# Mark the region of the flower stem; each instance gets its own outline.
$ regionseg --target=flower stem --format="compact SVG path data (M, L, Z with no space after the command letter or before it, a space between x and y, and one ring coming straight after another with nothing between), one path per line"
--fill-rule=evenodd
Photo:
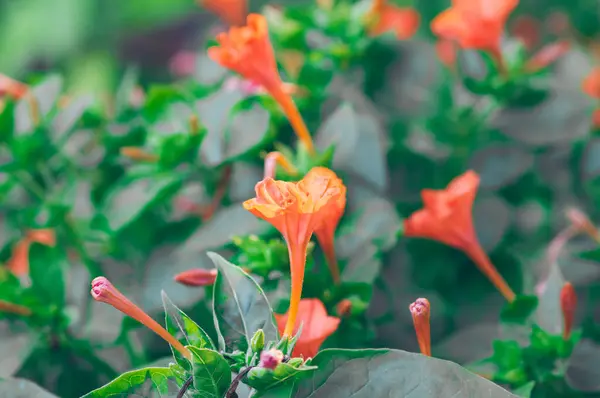
M287 322L284 330L283 337L292 337L294 330L298 313L299 304L301 299L302 289L306 259L306 252L308 243L299 245L288 243L291 274L291 286L290 303Z
M515 294L493 264L491 262L488 256L478 243L472 249L468 250L466 254L470 257L484 275L488 278L501 294L505 297L508 302L512 302L515 298Z
M299 139L304 145L310 154L314 156L315 152L313 141L309 131L296 105L291 97L279 88L271 91L271 94L275 100L279 103L287 117L295 132Z

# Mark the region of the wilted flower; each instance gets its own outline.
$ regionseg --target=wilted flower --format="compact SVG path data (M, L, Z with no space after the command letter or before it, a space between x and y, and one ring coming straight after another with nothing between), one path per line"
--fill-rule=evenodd
M441 38L456 41L465 49L477 49L487 51L495 57L501 67L501 53L500 49L501 39L507 19L518 3L518 0L497 0L493 1L481 0L453 0L451 7L438 15L431 23L431 28L434 34Z
M178 274L174 277L174 280L184 285L189 286L195 287L202 286L209 286L214 284L217 276L217 269L209 269L196 268L182 272Z
M325 340L338 329L340 318L329 316L322 302L317 299L304 299L299 302L298 322L298 326L293 329L294 334L298 329L300 324L302 324L302 330L292 354L295 357L302 356L305 358L314 357ZM289 324L290 317L289 312L283 315L275 314L279 330L284 332Z
M270 223L282 234L287 244L290 258L292 286L290 299L289 320L284 332L284 336L290 337L294 327L301 296L307 249L311 236L316 229L322 227L327 218L332 216L332 211L340 197L345 193L345 187L341 184L341 180L316 179L308 181L304 179L298 182L277 181L268 177L255 185L256 197L243 203L243 207L252 213Z
M232 26L240 26L244 24L247 12L247 0L197 0L202 7L207 9L217 15L223 21Z
M273 370L282 362L284 357L283 353L279 350L275 349L272 349L267 351L263 351L260 356L260 362L259 366L263 368Z
M8 268L15 276L24 276L29 274L29 251L31 243L39 243L47 246L54 247L56 244L56 239L54 229L34 229L26 232L25 237L18 242L13 249L12 256L7 262Z
M112 284L106 277L96 277L91 284L92 287L91 292L92 297L97 301L107 303L123 313L139 322L154 332L165 340L174 348L182 354L185 358L190 359L191 355L190 351L186 348L173 336L140 308L134 304L117 289Z
M428 300L424 298L419 298L408 307L411 313L416 334L420 350L423 355L431 356L430 326L430 304Z
M208 49L208 56L222 66L232 70L249 80L253 81L261 86L277 101L284 111L300 140L310 153L314 153L314 145L310 134L294 102L286 90L285 86L282 82L278 71L273 49L268 34L267 22L264 16L256 14L250 14L247 18L247 25L240 27L232 27L228 33L220 33L216 38L219 45Z
M340 188L340 194L336 200L332 201L329 207L328 216L323 218L322 222L315 230L315 234L320 245L325 254L327 262L329 268L333 279L336 284L340 283L341 279L340 273L335 252L335 246L334 242L336 230L340 220L344 213L346 204L346 188L342 181L332 170L322 167L315 167L308 172L304 178L307 186L313 187L336 186Z
M570 282L566 282L561 290L560 295L560 304L563 316L563 336L564 340L568 340L570 338L574 320L575 313L577 305L577 298L576 293L574 288Z
M411 38L417 32L420 22L420 16L417 11L409 7L404 8L398 7L392 4L389 4L387 0L374 0L368 15L370 21L369 34L373 36L380 35L389 31L394 31L398 39L403 40Z
M545 68L555 62L570 50L570 43L567 41L559 41L545 46L531 57L526 64L525 68L527 71L534 72L539 70Z
M503 295L509 301L513 301L515 296L513 292L491 262L478 241L472 220L472 208L479 183L479 176L473 171L469 171L451 181L447 188L443 190L424 189L421 193L424 204L424 208L412 214L405 222L405 235L409 237L418 237L436 240L465 252Z

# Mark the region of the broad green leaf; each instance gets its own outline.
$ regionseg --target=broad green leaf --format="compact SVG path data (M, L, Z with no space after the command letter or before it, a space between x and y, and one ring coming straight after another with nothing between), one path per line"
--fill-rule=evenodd
M215 326L219 334L219 347L224 350L228 347L240 345L240 349L245 350L251 338L258 329L262 329L265 334L265 342L277 341L279 337L277 328L274 322L273 311L262 289L249 275L236 265L232 264L216 253L207 253L219 271L215 284L213 302L213 306L215 321Z
M104 205L104 213L108 220L111 229L116 232L128 225L132 222L155 203L161 200L176 188L180 182L180 178L175 175L156 175L156 176L140 178L132 181L126 186L117 188L107 199Z
M313 366L308 366L294 367L286 363L281 363L273 370L257 367L253 368L248 374L245 383L259 391L264 391L269 389L276 388L284 384L289 384L297 380L301 377L307 376L317 368Z
M0 398L57 398L56 396L38 386L34 383L28 380L15 378L13 379L0 379Z
M30 275L32 282L32 287L40 297L43 297L48 303L56 306L61 309L65 302L65 290L67 265L63 250L57 247L50 247L37 243L33 243L30 248L29 255Z
M525 322L528 317L534 312L537 307L539 299L535 296L518 295L513 302L506 304L502 311L500 316L502 321L506 323L517 323L521 324Z
M168 368L154 367L156 368L144 368L126 372L104 386L92 391L81 398L100 398L109 397L128 396L134 393L145 384L148 379L152 384L152 389L160 394L167 394L175 392L174 387L169 380L174 378L172 371Z
M402 397L435 398L445 397L460 398L485 397L490 398L514 398L517 397L492 382L470 372L455 363L399 350L380 349L348 350L331 349L322 351L311 361L310 365L318 366L312 377L299 383L294 398L319 398L376 397Z
M257 398L293 398L295 395L293 383L288 385L284 385L273 388L263 392L257 392L255 396Z
M216 348L208 335L191 319L170 300L164 291L161 292L165 314L165 322L167 331L173 335L185 346L193 346L199 348ZM178 351L172 349L173 353L178 363L183 364L187 363Z
M239 110L235 111L230 123L227 136L225 137L224 161L230 161L236 160L243 155L260 147L263 147L270 137L274 137L274 133L271 127L269 112L263 107L256 103L248 109Z
M222 398L231 384L231 370L228 363L223 356L216 351L204 348L198 348L189 346L187 347L192 353L193 388L199 392L198 396L205 398Z

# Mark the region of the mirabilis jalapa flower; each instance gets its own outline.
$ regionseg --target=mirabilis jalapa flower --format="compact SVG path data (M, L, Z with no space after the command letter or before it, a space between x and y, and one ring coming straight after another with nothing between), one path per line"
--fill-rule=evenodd
M12 256L7 262L8 268L16 277L25 276L29 274L29 250L32 243L39 243L47 246L54 247L56 244L56 237L53 229L46 228L44 229L33 229L26 232L25 237L18 242L13 249Z
M288 247L291 271L291 291L290 304L287 323L283 331L283 337L291 337L295 326L301 297L306 259L306 253L312 234L318 230L329 231L328 227L339 212L338 207L342 196L346 195L346 189L342 182L334 173L327 169L318 167L311 170L304 179L297 182L278 181L268 177L255 185L256 197L246 201L243 205L246 210L270 223L283 235Z
M246 79L253 81L263 87L279 104L285 113L300 140L310 154L314 154L315 150L311 135L279 74L272 45L269 38L267 22L264 16L257 14L250 14L247 18L247 25L239 27L233 26L228 33L220 33L216 38L219 45L208 49L208 56L222 66L236 72Z
M299 304L297 323L293 330L294 334L302 324L302 330L291 356L297 357L301 356L305 358L314 357L325 340L338 329L340 318L329 316L322 302L317 299L302 299ZM287 314L281 315L275 314L275 315L280 332L284 331L289 320L289 310Z
M434 34L441 38L456 41L463 49L476 49L490 52L502 68L502 59L500 47L501 39L507 19L518 4L519 0L452 0L452 6L438 15L431 23L431 28Z
M369 22L369 34L372 36L377 36L393 30L399 40L405 40L410 38L417 32L420 22L420 15L412 8L408 7L402 8L389 3L387 0L373 0L368 14Z
M508 301L512 302L516 296L503 278L498 272L479 243L473 224L472 213L472 208L480 180L478 174L473 171L469 171L451 181L445 190L424 189L421 193L424 204L424 208L412 214L409 218L405 220L404 231L405 236L426 238L438 241L463 251L478 267Z
M173 336L152 318L141 309L133 303L117 289L113 285L107 278L102 276L94 279L91 283L92 288L91 293L92 297L97 301L106 303L128 316L139 322L161 337L186 358L191 360L191 352L186 348Z

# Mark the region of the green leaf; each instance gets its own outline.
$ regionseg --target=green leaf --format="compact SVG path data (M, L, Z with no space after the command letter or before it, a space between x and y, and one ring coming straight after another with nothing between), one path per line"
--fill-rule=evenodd
M516 341L502 341L498 340L493 342L494 353L491 360L497 365L499 369L503 371L515 369L520 367L522 363L521 347L519 345Z
M68 103L66 107L59 112L52 122L52 138L54 142L59 142L59 140L63 140L81 118L86 110L93 104L94 100L93 96L82 96L75 98Z
M216 348L210 338L201 327L200 327L173 303L168 297L164 291L161 292L165 314L165 322L167 331L174 336L185 346L193 346L199 348ZM172 350L173 354L178 363L189 370L189 367L181 354L176 350Z
M180 178L175 175L157 175L150 177L140 178L130 182L128 185L118 188L110 194L104 205L104 212L113 231L117 232L137 219L144 211L163 199L180 183Z
M63 86L63 79L57 75L51 75L38 85L35 86L32 90L36 103L37 109L32 112L30 99L26 98L21 99L15 110L15 131L17 135L33 130L34 126L31 115L35 111L42 121L47 116L54 107Z
M344 398L352 396L383 397L407 397L430 398L448 397L459 398L484 397L493 398L514 398L515 396L492 382L470 372L455 363L399 350L380 349L348 350L331 349L322 351L311 361L310 365L318 366L318 371L314 372L312 377L299 383L297 391L293 397L300 398L308 397L315 398Z
M34 383L28 380L22 379L15 378L4 380L0 379L0 397L13 398L57 398L56 396L38 386Z
M513 391L516 395L522 398L531 398L531 396L532 392L536 385L536 381L532 381L518 388Z
M218 398L222 398L229 387L231 383L231 370L228 363L223 356L216 351L204 348L198 348L189 346L187 347L192 353L193 388L201 393L200 397L207 398L211 397Z
M216 266L219 272L215 283L213 303L215 326L219 334L219 346L223 350L234 345L240 344L242 350L247 350L249 342L256 331L261 328L264 332L266 342L276 341L279 337L278 331L274 321L272 309L262 289L249 275L236 265L232 264L216 253L208 252L207 254Z
M62 250L57 247L52 248L38 243L33 243L30 248L29 255L30 275L32 282L32 289L40 296L47 300L48 304L51 304L61 308L65 305L65 281L67 269L67 264Z
M144 368L124 373L104 386L92 391L81 398L99 398L119 396L129 396L123 394L134 393L145 384L148 379L152 384L152 390L156 391L160 394L166 394L173 393L174 386L170 385L169 379L173 379L172 371L168 368L153 367L155 368Z
M502 309L501 316L501 321L507 323L512 323L523 324L526 320L535 310L538 304L538 299L536 296L518 295L513 302L509 303Z
M568 385L572 388L576 390L588 392L600 392L600 368L598 364L600 360L600 346L591 340L586 339L581 341L575 348L568 362L565 374L565 378Z
M314 366L308 366L294 367L287 363L281 363L273 370L257 367L253 368L248 374L245 383L259 391L263 391L296 381L301 377L308 375L317 368Z

